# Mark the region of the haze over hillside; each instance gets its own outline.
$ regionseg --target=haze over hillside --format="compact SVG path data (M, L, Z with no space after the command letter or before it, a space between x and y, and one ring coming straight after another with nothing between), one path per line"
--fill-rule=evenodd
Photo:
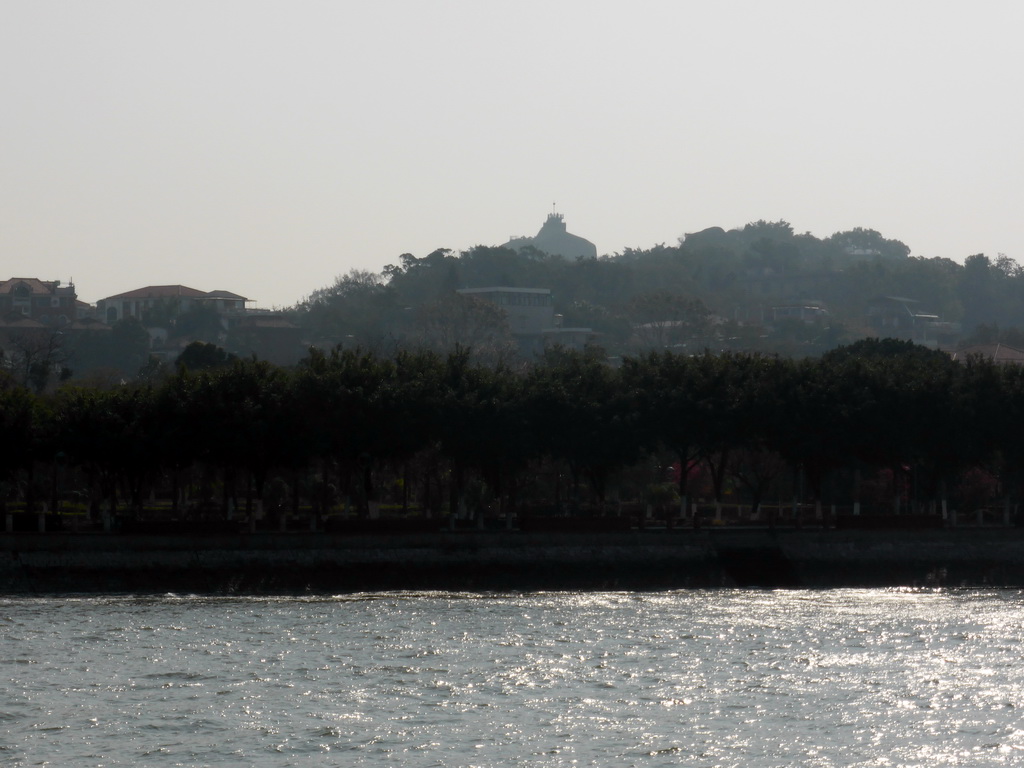
M178 284L231 290L264 306L287 306L353 268L377 272L403 254L503 244L513 235L534 234L553 201L600 255L675 243L683 233L783 218L819 237L866 226L908 243L914 255L962 260L974 252L1024 258L1020 169L1024 164L1020 93L1024 56L1018 37L1024 6L1001 1L958 5L864 2L855 7L798 0L718 3L492 2L281 3L264 0L147 4L110 0L81 4L14 0L0 25L0 83L5 117L0 123L0 249L7 274L75 281L88 301L149 285Z

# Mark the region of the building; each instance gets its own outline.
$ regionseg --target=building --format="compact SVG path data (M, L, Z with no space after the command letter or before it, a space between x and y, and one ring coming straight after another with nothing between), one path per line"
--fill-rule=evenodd
M146 286L145 287L105 298L97 302L97 313L100 319L110 324L127 317L134 317L142 321L148 311L156 309L168 309L179 315L200 307L210 307L220 315L236 312L243 312L249 299L227 291L219 290L208 292L181 285Z
M532 237L513 237L503 246L515 250L527 247L531 247L553 256L559 256L571 260L590 258L596 258L597 254L596 246L586 239L567 232L565 223L562 214L552 212L547 219L536 236Z
M35 278L13 278L0 282L0 369L19 383L43 391L65 372L75 367L78 359L108 341L111 327L91 317L91 307L77 299L74 284L62 285L60 281L46 281Z
M959 362L965 362L974 356L1001 365L1024 365L1024 350L1000 343L990 343L988 344L980 344L962 347L952 354L952 359Z
M550 289L522 288L500 286L494 287L460 289L456 293L481 299L498 305L505 313L511 332L523 353L538 354L546 347L556 345L581 350L593 336L592 328L561 328L561 316L555 313Z
M539 336L544 330L554 328L555 320L551 291L546 289L503 287L459 289L456 293L482 299L497 305L504 310L512 334L516 336Z
M229 352L246 357L253 355L279 365L291 365L299 360L304 351L300 329L280 312L246 307L250 299L226 290L204 291L182 285L163 285L146 287L108 297L97 302L96 316L111 324L128 317L136 318L145 325L150 338L150 351L153 356L166 362L173 362L189 343L198 340L223 346ZM210 310L214 316L204 317L200 327L183 324L183 316L196 310Z
M231 352L242 357L248 357L253 355L276 365L287 366L296 364L306 351L302 343L302 329L279 312L267 310L248 310L243 316L232 319L228 340Z
M802 303L772 307L772 319L776 322L784 320L798 320L810 324L828 319L828 311L818 303Z
M879 296L870 301L866 310L867 325L880 337L899 338L935 348L943 344L947 344L960 333L959 324L942 321L938 315L925 312L919 308L920 302L914 299L892 296Z
M78 306L74 283L62 285L60 281L46 281L35 278L11 278L0 283L0 316L17 315L34 320L44 327L59 327L69 324L77 318ZM17 318L12 318L12 322L16 322Z

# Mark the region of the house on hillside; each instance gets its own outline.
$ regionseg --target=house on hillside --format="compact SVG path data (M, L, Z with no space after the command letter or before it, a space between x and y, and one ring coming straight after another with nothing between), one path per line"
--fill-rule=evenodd
M97 301L97 315L111 324L128 317L137 318L145 324L150 337L151 354L167 362L173 362L188 344L197 340L214 343L239 356L246 357L253 355L279 365L293 365L303 354L300 329L281 312L246 307L250 299L226 290L204 291L182 285L146 286ZM183 328L183 316L196 310L206 310L214 316L204 318L202 331L193 325Z
M935 348L942 344L946 344L955 339L960 330L958 324L942 321L938 315L929 313L922 310L920 301L911 298L892 296L878 296L869 302L865 312L867 324L878 336L904 339Z
M812 302L772 307L771 315L774 322L786 320L797 320L809 324L823 321L828 318L829 313L821 304Z
M0 350L14 337L41 337L54 334L57 330L18 311L10 311L0 315Z
M551 291L546 289L504 287L463 288L456 291L461 295L482 299L497 305L504 311L512 333L516 335L539 335L546 329L554 327L554 312Z
M46 281L35 278L11 278L0 282L0 317L15 313L38 322L45 327L59 327L70 323L77 318L77 297L73 282L63 286L60 281Z
M497 305L504 311L512 334L524 354L539 354L545 347L557 345L572 349L582 349L594 336L591 328L561 328L561 316L555 314L551 291L546 289L499 286L491 287L459 289L456 293L481 299Z
M962 347L952 354L952 359L959 362L964 362L973 356L1002 365L1024 365L1024 350L999 343L991 343L989 344L979 344Z
M127 317L134 317L142 321L147 312L162 307L173 307L176 313L182 314L199 307L209 307L221 315L245 311L245 306L249 299L227 291L219 290L208 292L181 285L163 285L146 287L104 298L97 302L97 313L100 319L110 324Z
M0 369L14 376L15 380L25 385L29 384L42 390L61 372L75 366L77 352L106 342L111 332L111 327L93 318L86 317L64 322L60 317L45 323L40 319L35 319L16 309L0 315Z
M296 364L306 351L302 343L302 329L278 311L247 310L244 315L232 317L228 339L229 351L241 357L248 357L252 355L277 365L287 366Z

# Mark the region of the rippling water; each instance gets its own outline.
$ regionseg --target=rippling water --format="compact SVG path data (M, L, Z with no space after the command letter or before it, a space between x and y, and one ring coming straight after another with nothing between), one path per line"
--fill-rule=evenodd
M1018 591L979 592L850 590L842 591L718 591L470 595L444 593L380 594L310 599L165 597L0 599L0 764L72 766L155 765L344 766L975 766L1024 764L1024 733L1018 708L1024 701L1024 596Z

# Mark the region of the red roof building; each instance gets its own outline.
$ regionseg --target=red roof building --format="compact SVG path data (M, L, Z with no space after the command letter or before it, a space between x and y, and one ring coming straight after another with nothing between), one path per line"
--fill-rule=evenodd
M43 326L60 327L74 321L77 315L77 296L73 284L62 285L60 281L46 281L35 278L12 278L0 282L0 317L15 313L39 322Z
M105 298L97 302L97 313L99 318L110 324L127 317L135 317L141 320L146 311L161 306L172 306L177 313L183 313L200 306L211 307L219 314L224 314L244 311L247 298L224 290L218 290L207 292L181 285L146 286L145 287Z

